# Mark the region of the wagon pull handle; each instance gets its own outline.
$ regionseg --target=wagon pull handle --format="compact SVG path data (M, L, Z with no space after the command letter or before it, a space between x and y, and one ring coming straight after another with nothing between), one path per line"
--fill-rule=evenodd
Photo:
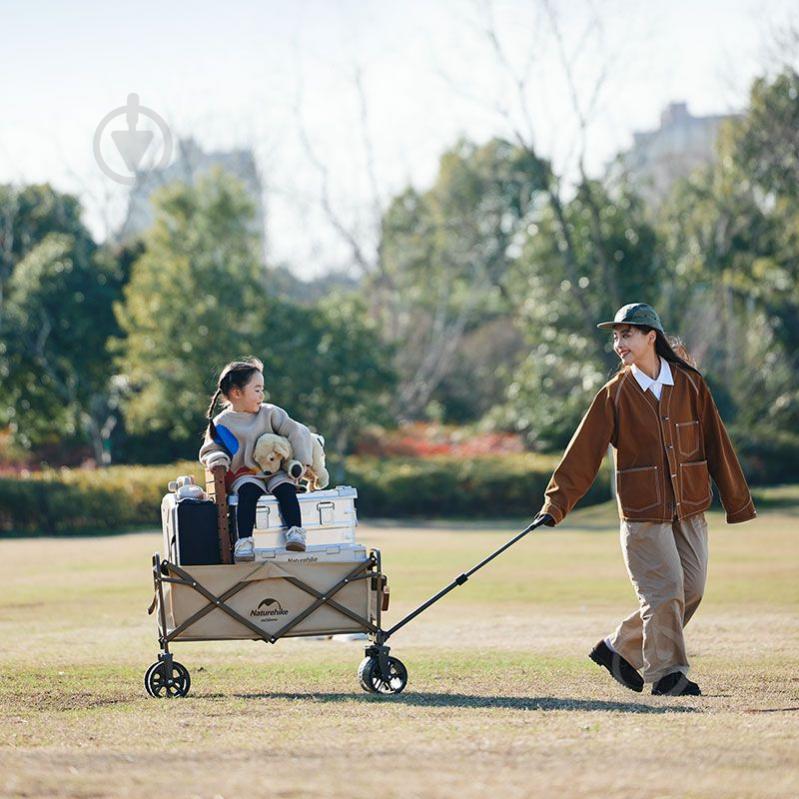
M466 572L459 575L447 586L435 595L430 598L390 628L383 637L383 642L391 635L455 588L467 582L470 576L495 558L530 532L545 523L547 519L552 519L547 514L538 517L529 525L502 546Z

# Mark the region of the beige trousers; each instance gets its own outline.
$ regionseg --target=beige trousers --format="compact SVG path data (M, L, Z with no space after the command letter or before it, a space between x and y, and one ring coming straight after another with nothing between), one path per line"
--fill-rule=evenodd
M682 630L696 610L702 598L706 580L708 553L708 528L703 512L682 520L660 523L622 521L620 531L621 546L627 570L639 600L640 608L622 621L609 639L610 645L636 669L641 670L644 682L654 682L672 671L688 672L689 666Z

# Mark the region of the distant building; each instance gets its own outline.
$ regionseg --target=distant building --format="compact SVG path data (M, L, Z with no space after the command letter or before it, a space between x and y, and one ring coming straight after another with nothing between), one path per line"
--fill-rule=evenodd
M160 187L176 181L194 184L198 177L218 166L242 181L251 197L256 209L254 231L259 237L265 250L265 231L261 181L253 151L246 148L228 151L204 152L193 138L179 140L176 147L176 157L173 163L163 169L154 169L138 173L136 183L130 191L126 218L117 236L122 240L127 240L146 230L152 225L154 218L151 196Z
M619 154L608 166L607 175L612 183L625 176L651 206L657 207L665 199L676 180L689 174L697 167L711 163L716 156L715 145L722 124L738 115L715 115L698 117L691 115L685 102L670 103L661 113L660 127L655 131L635 132L632 148Z

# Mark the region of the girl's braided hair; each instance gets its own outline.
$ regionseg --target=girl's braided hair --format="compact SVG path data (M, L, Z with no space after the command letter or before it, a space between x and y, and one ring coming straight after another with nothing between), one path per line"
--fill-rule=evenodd
M213 422L214 410L221 394L226 399L233 388L244 389L256 372L263 372L263 363L257 358L252 355L241 360L229 362L223 369L218 379L216 390L212 397L207 411L208 427L208 436L215 441L216 433L216 428Z

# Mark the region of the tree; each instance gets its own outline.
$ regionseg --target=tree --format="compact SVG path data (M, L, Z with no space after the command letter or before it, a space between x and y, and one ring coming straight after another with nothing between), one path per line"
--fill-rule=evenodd
M753 83L748 110L740 119L730 124L720 138L716 163L680 184L666 209L662 224L668 257L674 273L674 303L686 310L687 334L698 343L697 355L710 375L726 387L729 398L728 415L746 429L796 430L799 426L799 355L799 196L794 179L799 175L799 140L795 129L799 111L799 73L788 67L771 79L761 78Z
M115 421L109 402L110 359L105 349L106 339L117 331L111 305L119 295L122 277L113 258L97 247L80 221L80 206L75 198L55 192L48 186L30 186L19 189L5 186L0 193L2 300L0 307L0 367L8 406L0 410L0 420L9 425L17 442L28 449L60 441L89 441L100 464L108 459L108 441Z
M242 184L234 178L218 170L198 178L194 186L178 183L161 188L154 196L155 218L153 226L144 236L145 251L132 265L131 278L124 291L124 301L115 308L124 337L115 342L116 363L126 392L123 404L127 429L134 434L156 433L170 440L187 441L198 436L218 373L225 362L257 350L260 322L273 302L266 296L258 256L258 241L251 224L254 208Z
M401 418L419 418L453 371L464 337L489 322L508 315L510 286L503 279L540 188L540 164L514 145L494 139L481 147L463 140L442 156L435 185L423 193L409 188L391 202L382 220L380 254L381 266L367 287L386 339L396 346L396 367L400 381L395 412Z
M77 244L90 247L93 243L90 234L81 221L81 205L76 197L58 192L46 183L18 187L11 185L0 185L0 315L3 311L6 285L12 274L17 263L50 233L62 233L72 236Z
M618 306L608 290L608 281L618 288L619 296L657 304L659 285L668 280L659 255L656 232L646 220L643 204L630 190L623 191L618 200L612 200L601 183L581 184L574 199L562 207L563 218L547 203L526 229L522 251L505 279L514 292L516 317L525 334L529 352L510 383L506 403L493 413L497 423L523 432L532 446L539 449L558 449L566 444L593 394L609 376L618 359L613 355L607 337L595 328L598 321L612 318ZM608 255L607 262L596 257L597 242ZM566 249L561 235L565 224L571 244Z
M116 343L120 375L127 388L124 404L126 426L135 435L155 439L163 457L173 457L175 444L180 454L191 457L205 424L206 409L223 364L251 353L264 360L267 397L301 421L317 429L330 439L332 449L344 450L354 429L370 421L387 419L384 410L392 383L389 353L380 342L362 306L353 296L330 296L309 307L282 300L269 291L269 274L260 267L257 239L250 221L254 210L242 185L234 178L219 171L198 179L194 186L178 184L163 188L155 197L156 219L146 236L144 253L133 264L131 277L116 313L126 337Z
M328 450L342 454L347 451L354 437L366 424L389 424L393 421L389 410L396 377L391 367L392 350L381 341L375 322L369 317L365 303L357 295L333 293L309 308L284 304L281 309L282 320L278 325L285 335L269 337L269 347L264 350L266 386L270 399L325 436Z

